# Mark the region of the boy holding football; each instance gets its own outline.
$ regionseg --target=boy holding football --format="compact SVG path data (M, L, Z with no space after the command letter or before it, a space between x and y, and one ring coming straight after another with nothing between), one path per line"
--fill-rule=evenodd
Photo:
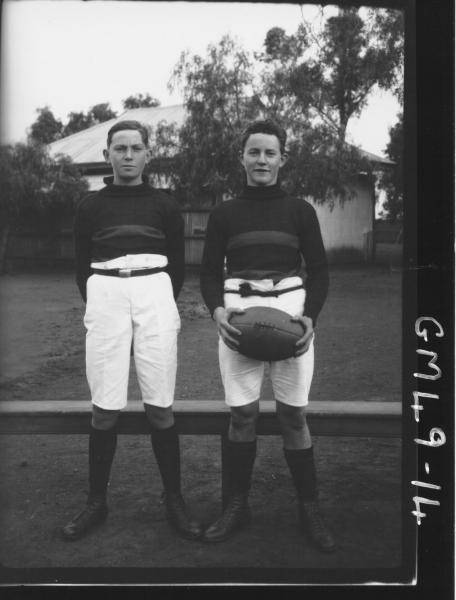
M293 320L303 324L304 335L297 341L295 357L270 363L270 374L282 433L285 457L297 492L301 524L319 549L328 552L335 550L335 543L322 518L317 500L318 494L311 436L306 421L306 408L313 373L314 351L314 327L328 292L328 271L326 255L315 210L308 202L290 196L282 190L278 182L279 171L286 161L286 132L274 122L267 120L254 122L248 126L242 137L240 159L246 174L246 185L238 198L224 202L216 207L209 216L201 273L201 289L204 300L217 326L219 337L219 361L226 402L230 408L230 425L222 452L224 491L222 515L204 532L205 542L218 542L226 539L250 522L248 495L256 452L256 424L259 411L259 398L264 372L264 362L246 357L238 351L240 332L229 323L233 313L241 313L250 306L269 306L289 313ZM305 289L301 275L303 259L307 274Z
M180 457L179 442L172 409L177 362L177 338L180 327L180 318L175 302L184 280L184 223L178 207L171 198L150 186L143 172L150 157L148 146L148 130L138 121L119 121L108 132L104 157L113 168L113 176L105 178L105 187L84 199L78 207L74 227L77 284L86 306L84 321L86 329L86 371L92 399L92 418L89 437L89 492L86 505L61 531L65 540L77 540L105 520L108 514L107 491L117 440L116 426L120 410L126 406L130 365L130 350L133 344L135 364L146 416L150 429L152 446L165 490L165 502L168 520L181 536L191 539L200 538L203 532L201 526L189 516L180 490Z

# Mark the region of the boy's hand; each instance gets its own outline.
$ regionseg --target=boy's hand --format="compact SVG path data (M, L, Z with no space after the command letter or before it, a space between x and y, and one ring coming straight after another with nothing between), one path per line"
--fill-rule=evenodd
M239 341L237 338L242 334L239 330L230 325L229 321L232 314L243 314L246 312L241 309L231 308L217 307L213 313L213 317L216 323L219 334L226 345L232 350L237 351L239 345Z
M307 352L313 337L314 336L313 321L310 317L299 315L291 318L292 321L299 322L304 326L305 330L305 334L296 343L296 349L295 358Z

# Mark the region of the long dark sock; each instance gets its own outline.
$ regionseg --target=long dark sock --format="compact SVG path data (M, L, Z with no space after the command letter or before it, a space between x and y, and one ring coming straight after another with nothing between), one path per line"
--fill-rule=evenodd
M95 429L91 424L89 438L89 484L90 488L88 501L101 498L106 499L107 489L109 481L111 469L117 443L117 431L116 426L108 430Z
M316 500L318 496L317 481L313 451L313 447L303 449L288 449L284 448L284 454L291 473L292 477L299 499L305 501L309 501Z
M227 438L223 438L222 447L222 503L225 504L227 498L231 495L237 493L248 494L251 484L251 479L256 453L256 440L244 442L235 442Z
M180 493L180 444L176 426L174 423L171 427L164 429L156 429L152 428L151 437L152 446L157 462L165 490L172 492Z

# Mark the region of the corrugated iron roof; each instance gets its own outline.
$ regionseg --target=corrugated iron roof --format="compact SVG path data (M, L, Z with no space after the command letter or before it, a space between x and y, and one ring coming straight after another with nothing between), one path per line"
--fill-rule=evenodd
M397 164L393 161L387 158L380 157L377 155L362 149L362 148L357 147L358 152L364 157L368 159L371 162L388 165L394 165Z
M174 105L166 107L156 107L129 109L116 118L98 124L49 144L48 148L51 156L62 154L69 156L75 164L104 163L103 151L106 147L107 132L117 122L125 120L136 120L148 125L155 127L162 121L169 123L175 122L179 127L183 124L185 116L185 109L183 105Z
M184 105L180 104L164 107L153 107L130 109L115 118L58 140L48 145L50 155L54 157L59 154L64 154L70 157L75 164L105 164L103 157L103 151L106 147L107 131L117 122L125 120L137 120L155 128L162 120L170 124L174 122L179 127L184 123L186 112ZM371 162L387 165L395 165L392 161L359 148L359 152Z

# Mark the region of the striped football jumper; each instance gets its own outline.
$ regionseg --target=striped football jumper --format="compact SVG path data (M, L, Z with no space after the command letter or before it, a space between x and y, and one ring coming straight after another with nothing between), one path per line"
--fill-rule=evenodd
M184 280L184 223L176 202L165 193L150 187L145 177L139 186L129 186L113 185L113 176L104 178L106 186L97 192L89 195L79 204L74 225L76 269L76 279L83 301L87 300L86 284L92 271L90 264L109 260L130 254L158 254L166 256L168 260L167 271L172 281L174 298L177 298Z
M246 186L238 198L226 201L215 207L209 217L201 271L201 291L211 316L216 308L223 305L224 279L229 278L239 278L248 280L271 279L276 283L287 276L302 275L304 266L306 274L305 280L306 296L303 314L313 319L314 326L327 295L329 282L327 260L316 211L308 201L290 196L277 184L266 187Z

